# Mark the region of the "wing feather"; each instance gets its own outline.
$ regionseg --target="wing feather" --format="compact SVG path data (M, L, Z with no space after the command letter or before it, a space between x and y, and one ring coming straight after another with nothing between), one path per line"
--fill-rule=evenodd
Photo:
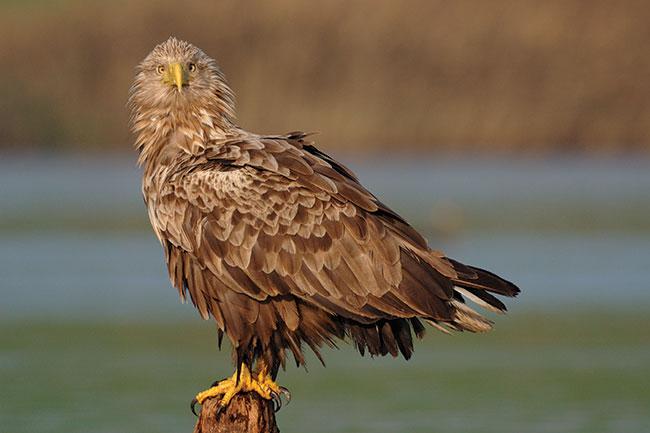
M506 306L484 290L512 296L513 288L493 274L452 261L439 252L430 249L422 236L359 184L355 176L346 168L310 145L306 145L296 138L263 138L252 136L247 139L232 140L207 148L202 161L171 180L151 217L159 237L169 243L168 262L171 278L183 297L188 294L203 316L214 315L231 338L244 335L244 328L257 320L271 323L275 313L291 331L298 329L301 318L296 299L361 324L384 323L372 329L360 328L350 332L366 335L370 353L411 353L410 325L419 337L424 333L421 323L408 322L418 316L432 323L443 323L453 329L485 330L490 323L465 305L462 297L504 311ZM260 310L260 303L272 302L274 310ZM237 318L232 309L242 311Z

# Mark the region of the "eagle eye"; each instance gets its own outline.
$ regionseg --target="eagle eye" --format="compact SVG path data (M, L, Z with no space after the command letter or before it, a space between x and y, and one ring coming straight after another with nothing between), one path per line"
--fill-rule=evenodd
M165 72L165 69L163 65L158 65L156 69L157 73L161 75Z
M189 72L193 72L196 71L197 68L195 64L194 63L190 63L188 66L188 68Z

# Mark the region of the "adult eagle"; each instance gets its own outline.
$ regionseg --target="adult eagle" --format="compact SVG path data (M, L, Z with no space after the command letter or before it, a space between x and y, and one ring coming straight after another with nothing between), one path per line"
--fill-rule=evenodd
M446 333L450 330L489 331L492 323L467 305L468 300L495 312L505 312L506 306L493 295L517 296L519 288L490 272L460 263L433 249L406 221L365 189L351 171L318 149L300 132L272 136L249 133L235 124L234 97L215 61L191 44L172 38L157 46L140 64L130 94L131 123L144 172L142 189L151 223L164 249L171 279L184 301L188 296L204 318L214 317L219 327L219 342L225 332L233 346L234 375L195 397L200 404L209 396L222 395L222 409L238 391L257 391L263 398L279 400L278 393L286 391L273 382L281 365L284 369L288 350L299 366L305 363L303 350L308 346L320 359L319 348L324 344L332 347L336 339L350 338L361 354L404 356L407 360L413 352L412 332L421 339L426 331L421 320Z

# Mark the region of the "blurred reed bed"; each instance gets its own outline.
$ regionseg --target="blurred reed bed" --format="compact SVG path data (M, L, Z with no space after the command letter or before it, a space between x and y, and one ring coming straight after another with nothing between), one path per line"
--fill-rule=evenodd
M240 125L259 132L276 133L299 129L320 131L319 144L326 149L341 148L362 151L379 148L435 149L440 152L517 153L579 152L612 153L650 150L650 55L649 3L642 0L606 1L469 1L459 2L414 0L402 3L387 0L308 2L281 0L272 2L227 0L218 2L178 1L9 1L0 1L0 149L20 150L29 149L128 149L131 141L125 105L135 66L155 44L172 35L194 42L219 61L238 97Z

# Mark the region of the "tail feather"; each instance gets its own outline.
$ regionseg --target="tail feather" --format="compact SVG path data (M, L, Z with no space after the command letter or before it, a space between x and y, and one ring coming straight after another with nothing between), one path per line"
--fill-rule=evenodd
M454 297L449 303L456 309L453 321L444 323L446 327L474 332L485 332L491 330L493 322L475 311L465 301L470 301L488 310L503 315L507 309L504 303L490 293L511 297L515 297L520 293L520 289L512 283L486 270L466 265L450 259L459 277L452 280L454 287ZM441 329L439 325L435 327Z
M456 311L454 323L458 325L463 329L474 332L486 332L492 329L493 322L475 311L463 302L454 299L451 302L456 309Z
M427 323L435 328L441 332L446 334L448 335L452 335L452 334L448 328L452 329L453 330L459 330L450 323L452 322L444 322L445 327L444 325L443 327L438 320L432 319L424 319Z
M476 289L466 289L459 286L454 286L454 290L467 299L486 309L499 314L504 314L506 307L500 300L486 292L482 292Z

